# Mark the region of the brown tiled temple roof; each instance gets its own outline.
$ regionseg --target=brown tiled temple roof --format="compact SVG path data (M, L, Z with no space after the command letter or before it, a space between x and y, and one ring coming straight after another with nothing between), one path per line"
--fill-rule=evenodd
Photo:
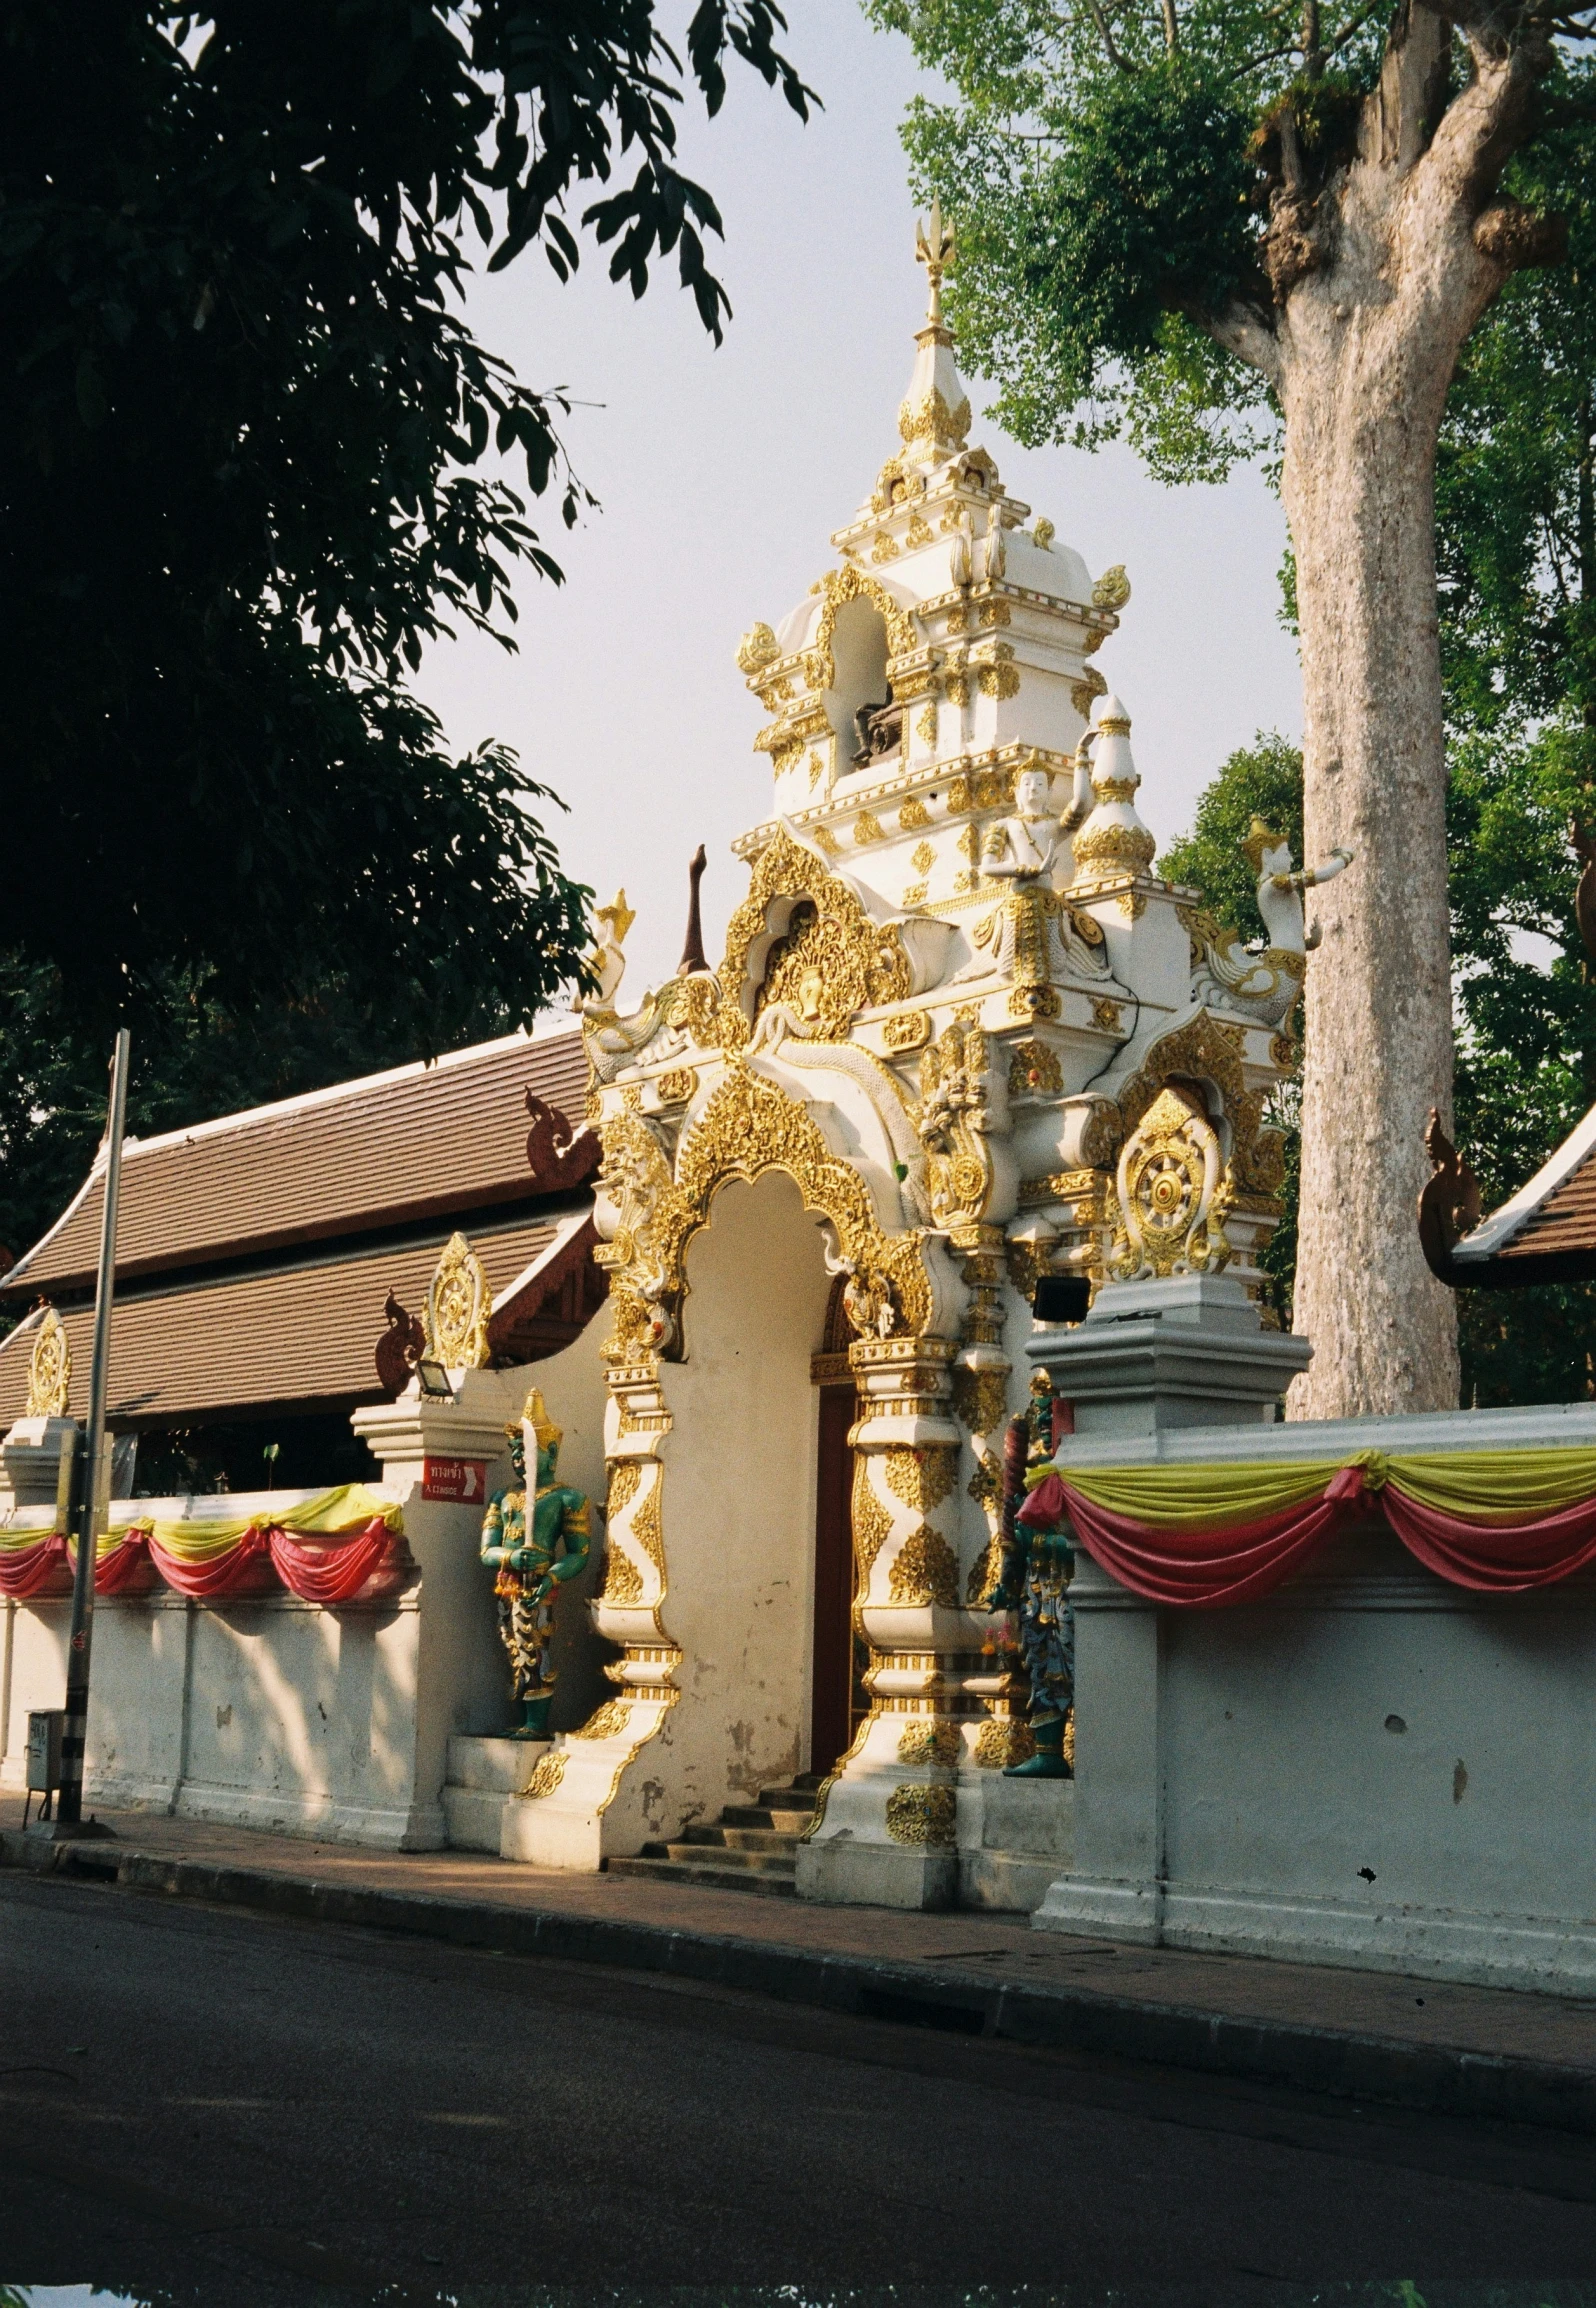
M1525 1187L1453 1246L1447 1278L1464 1287L1504 1287L1544 1281L1596 1280L1596 1107L1592 1109Z
M260 1272L152 1288L118 1297L114 1311L107 1411L113 1424L158 1426L288 1406L304 1413L382 1399L373 1359L390 1287L411 1310L419 1310L448 1234L447 1228L419 1242L362 1247ZM585 1210L580 1210L471 1234L495 1297L495 1330L522 1315L534 1330L550 1288L557 1295L592 1237ZM29 1321L0 1343L0 1429L24 1411L34 1327ZM93 1308L86 1302L62 1314L73 1358L72 1411L81 1418L86 1410ZM516 1279L525 1278L517 1306L506 1297ZM554 1334L544 1346L566 1342Z
M118 1232L118 1284L137 1279L509 1204L580 1183L596 1150L585 1136L573 1162L547 1161L540 1176L528 1167L528 1090L581 1128L587 1069L579 1031L573 1026L533 1037L516 1036L144 1141L126 1142ZM103 1186L96 1173L46 1236L17 1262L0 1287L10 1303L91 1288L98 1252Z

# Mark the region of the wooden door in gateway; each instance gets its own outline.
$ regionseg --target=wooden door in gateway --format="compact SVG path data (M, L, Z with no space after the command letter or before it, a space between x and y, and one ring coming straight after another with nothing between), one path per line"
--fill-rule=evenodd
M819 1394L814 1593L814 1621L810 1769L825 1776L852 1741L855 1670L852 1610L854 1575L851 1512L852 1455L847 1438L858 1411L851 1375L845 1384L821 1384Z

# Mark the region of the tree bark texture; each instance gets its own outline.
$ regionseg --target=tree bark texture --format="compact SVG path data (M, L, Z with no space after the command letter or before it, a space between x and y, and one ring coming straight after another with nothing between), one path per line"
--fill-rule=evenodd
M1305 833L1308 864L1339 845L1356 851L1356 864L1309 903L1323 937L1307 971L1302 1177L1294 1327L1314 1343L1313 1366L1292 1385L1287 1415L1308 1418L1455 1408L1460 1390L1454 1301L1422 1261L1414 1205L1427 1170L1422 1130L1432 1104L1450 1121L1452 1052L1443 729L1434 561L1434 467L1439 422L1461 344L1516 262L1534 261L1523 211L1487 204L1524 112L1533 59L1473 47L1474 79L1446 102L1449 23L1415 5L1396 19L1379 88L1365 101L1355 151L1326 185L1304 184L1287 135L1264 255L1275 310L1236 308L1213 333L1269 376L1286 420L1282 488L1295 557L1305 697Z
M1309 899L1322 939L1307 974L1301 1194L1294 1327L1314 1341L1315 1363L1292 1384L1289 1415L1314 1418L1456 1407L1460 1388L1454 1300L1423 1262L1414 1212L1428 1166L1422 1132L1432 1105L1450 1122L1452 1054L1444 764L1436 617L1433 519L1434 415L1410 379L1359 357L1355 331L1342 331L1341 357L1288 367L1285 495L1296 560L1304 683L1305 855L1310 863L1339 845L1357 853L1352 869Z

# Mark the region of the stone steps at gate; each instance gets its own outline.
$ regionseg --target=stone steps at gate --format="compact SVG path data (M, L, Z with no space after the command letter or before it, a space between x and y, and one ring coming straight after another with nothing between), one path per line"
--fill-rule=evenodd
M769 1896L795 1896L796 1847L813 1814L814 1793L820 1781L813 1775L802 1775L790 1784L760 1790L758 1804L726 1806L719 1822L694 1824L676 1842L647 1844L639 1855L615 1857L607 1862L607 1872L624 1876L741 1890Z

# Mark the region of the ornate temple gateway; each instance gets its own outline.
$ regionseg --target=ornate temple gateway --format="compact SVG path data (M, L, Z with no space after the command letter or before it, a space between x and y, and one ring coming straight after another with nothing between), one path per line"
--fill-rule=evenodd
M1275 1221L1283 1147L1265 1112L1284 1069L1304 970L1303 881L1266 827L1253 842L1276 942L1249 954L1151 870L1156 843L1137 813L1129 718L1092 662L1130 597L1122 569L1098 578L1006 489L972 426L938 292L948 245L936 218L921 239L931 298L893 452L805 598L779 625L753 624L736 660L767 716L773 812L735 845L751 872L718 968L692 965L630 1010L621 1003L625 903L611 909L585 1029L603 1158L594 1214L609 1280L608 1569L595 1623L622 1654L608 1669L616 1695L538 1764L513 1842L525 1858L583 1867L632 1852L806 1765L827 1778L798 1872L810 1897L944 1902L1003 1768L1030 1752L1020 1683L983 1607L998 1577L1001 1434L1030 1377L1023 1354L1039 1280L1197 1279L1242 1332L1260 1333L1258 1255Z

